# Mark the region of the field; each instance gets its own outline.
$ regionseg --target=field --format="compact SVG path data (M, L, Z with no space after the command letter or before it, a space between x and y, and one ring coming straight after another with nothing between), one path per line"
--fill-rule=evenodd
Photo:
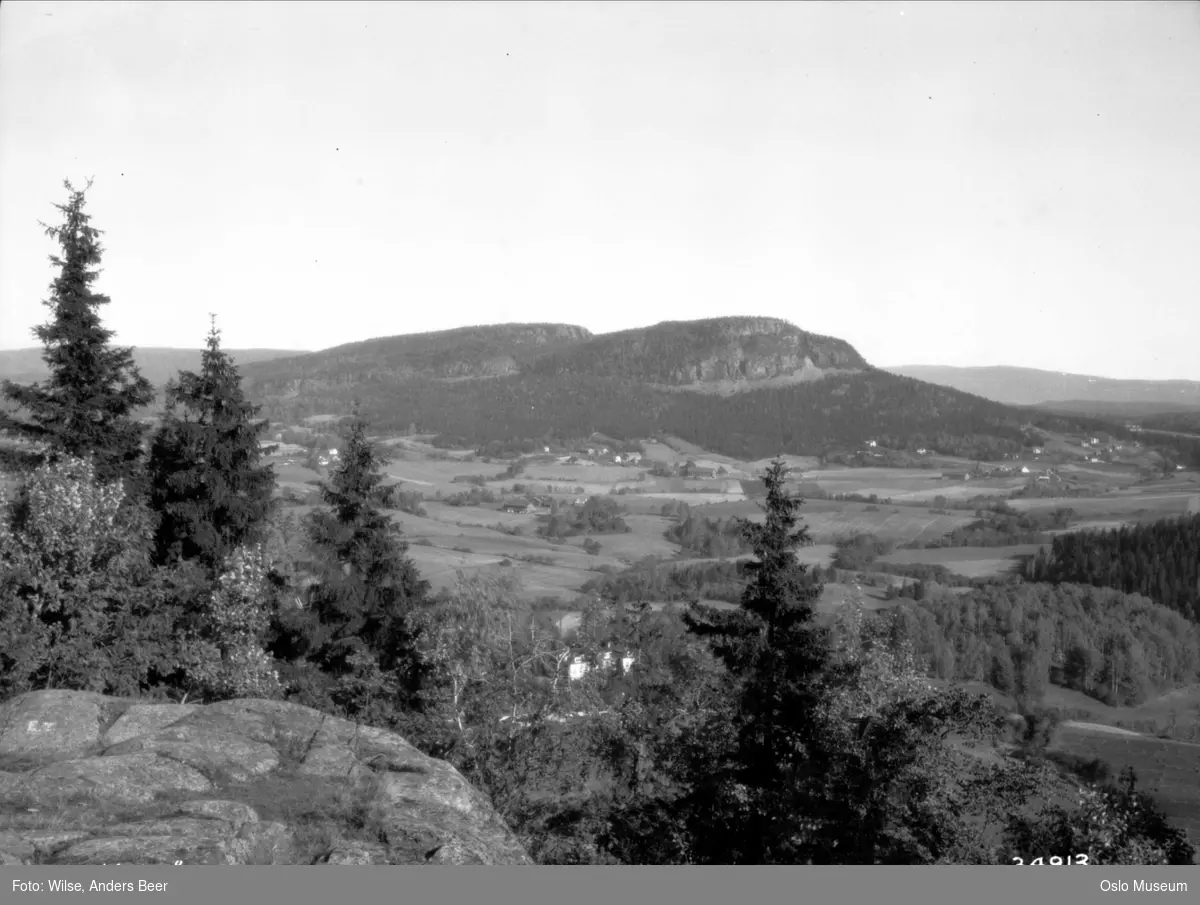
M1020 499L1011 500L1009 506L1019 511L1048 511L1058 508L1071 508L1086 520L1102 520L1106 517L1127 520L1141 520L1177 517L1193 512L1200 512L1200 496L1193 492L1159 493L1130 493L1126 492L1095 497Z
M1027 544L998 547L957 547L897 550L878 559L880 563L941 565L953 572L969 578L983 578L1002 574L1011 571L1019 565L1021 557L1036 554L1041 545Z
M1200 843L1200 745L1190 742L1166 740L1133 734L1106 731L1107 727L1068 725L1060 728L1058 738L1050 750L1066 752L1080 757L1100 759L1110 765L1114 778L1127 766L1132 766L1137 774L1139 787L1157 799L1169 820L1188 833L1190 841L1195 845Z
M800 510L800 518L816 542L828 542L855 534L870 533L898 544L919 540L932 540L977 520L971 512L957 512L953 514L936 513L924 508L836 502L823 500L805 500ZM697 509L696 514L711 518L736 516L758 520L762 511L754 501L720 502Z
M1125 766L1132 766L1137 774L1139 787L1154 797L1172 822L1188 833L1190 841L1200 849L1200 743L1200 686L1176 690L1153 699L1138 707L1111 707L1084 694L1054 685L1048 687L1043 704L1065 716L1048 751L1087 759L1098 758L1108 764L1114 781ZM1015 702L990 686L980 683L956 683L970 692L986 694L1007 710L1015 710ZM1155 726L1164 731L1173 719L1176 725L1175 735L1171 740L1133 731L1139 729L1153 730Z

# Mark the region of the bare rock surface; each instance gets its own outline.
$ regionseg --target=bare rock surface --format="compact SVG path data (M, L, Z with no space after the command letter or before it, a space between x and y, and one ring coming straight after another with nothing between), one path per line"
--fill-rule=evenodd
M271 700L236 700L207 705L157 704L74 691L51 690L24 694L0 704L0 865L153 863L264 864L529 864L531 860L487 799L448 764L423 754L397 734L332 717L302 706Z

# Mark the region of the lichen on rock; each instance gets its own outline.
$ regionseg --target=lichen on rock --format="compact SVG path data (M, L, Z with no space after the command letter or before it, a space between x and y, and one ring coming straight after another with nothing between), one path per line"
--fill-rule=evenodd
M486 798L448 764L424 754L393 732L362 726L287 702L249 699L199 705L149 703L84 692L52 690L27 693L0 704L0 864L206 863L211 864L529 864L529 856Z

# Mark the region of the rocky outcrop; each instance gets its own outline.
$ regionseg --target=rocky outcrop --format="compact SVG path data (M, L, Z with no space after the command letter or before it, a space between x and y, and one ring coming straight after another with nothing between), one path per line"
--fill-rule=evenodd
M606 334L541 357L530 365L530 372L553 376L577 375L632 378L671 388L721 383L753 384L783 378L802 380L819 379L824 372L854 372L869 367L855 349L843 340L808 333L785 321L771 318L736 317L682 322L665 322L651 327Z
M528 864L531 860L488 800L448 764L425 755L395 733L354 724L298 705L269 700L238 700L205 705L147 703L84 692L46 691L25 694L0 704L0 864L208 863L213 864Z

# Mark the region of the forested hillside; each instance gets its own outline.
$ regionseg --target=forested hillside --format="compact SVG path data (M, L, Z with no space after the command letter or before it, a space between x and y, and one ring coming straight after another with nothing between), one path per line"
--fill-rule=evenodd
M1047 555L1039 554L1032 563L1032 578L1039 581L1074 582L1109 587L1146 596L1184 615L1195 622L1200 622L1200 515L1099 532L1075 532L1055 537Z
M1137 705L1158 693L1190 684L1200 670L1200 629L1178 613L1139 594L1072 584L1019 584L984 587L965 594L946 593L908 604L899 610L906 632L939 676L946 679L987 682L1003 692L1037 701L1051 682L1090 695L1113 706Z
M466 377L486 378L516 373L521 363L545 351L563 345L574 345L592 336L582 327L559 324L503 324L376 338L290 358L259 363L244 369L246 380L265 396L290 390L310 394L355 383L400 382L414 379L451 380Z
M346 411L356 397L378 429L392 431L414 426L422 432L444 435L472 446L513 438L582 437L597 431L622 439L650 436L662 430L726 455L757 459L781 453L816 456L831 450L860 448L869 438L896 449L927 447L949 454L988 457L1021 450L1023 413L976 397L871 370L862 374L829 376L820 381L724 396L658 391L648 385L618 378L530 375L450 382L413 378L404 382L402 390L385 380L345 381L341 384L300 389L291 398L262 396L264 415L285 422L311 415Z
M551 437L569 440L600 432L623 440L667 432L724 455L757 459L777 454L822 455L859 449L870 439L887 448L912 451L923 448L950 455L992 460L1033 444L1026 426L1061 432L1104 431L1119 437L1133 436L1124 426L1101 418L1065 416L1041 409L1022 409L870 367L844 340L810 334L778 319L744 317L668 323L594 337L581 327L557 324L507 324L374 339L302 356L255 363L243 369L248 393L271 419L287 423L316 414L346 413L356 398L378 429L440 434L446 444L474 445ZM1181 462L1200 461L1200 442L1157 435L1153 441L1174 448Z

